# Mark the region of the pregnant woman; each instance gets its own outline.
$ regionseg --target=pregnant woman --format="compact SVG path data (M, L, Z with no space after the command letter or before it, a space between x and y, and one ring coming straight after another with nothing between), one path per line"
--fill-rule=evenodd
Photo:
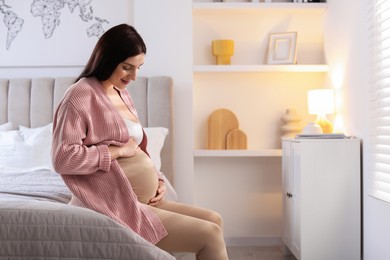
M146 48L142 38L131 25L121 24L110 29L99 39L85 68L74 84L66 92L55 113L53 125L53 145L52 149L53 165L73 194L71 204L91 209L109 217L129 228L160 248L169 252L194 252L199 260L224 260L228 259L222 228L222 220L219 214L213 211L163 199L166 188L163 181L150 158L147 151L147 138L140 123L130 95L126 89L127 85L136 78L138 70L144 63Z

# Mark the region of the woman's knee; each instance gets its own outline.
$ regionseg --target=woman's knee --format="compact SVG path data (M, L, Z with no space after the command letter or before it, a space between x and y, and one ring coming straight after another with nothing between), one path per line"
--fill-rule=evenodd
M208 220L218 225L221 230L223 227L223 222L222 217L219 213L214 211L210 211L209 218Z
M203 247L197 252L197 259L228 259L227 254L225 242L224 240L222 228L216 223L208 221L203 225L207 226L206 230L206 234L203 234L202 237L204 241Z

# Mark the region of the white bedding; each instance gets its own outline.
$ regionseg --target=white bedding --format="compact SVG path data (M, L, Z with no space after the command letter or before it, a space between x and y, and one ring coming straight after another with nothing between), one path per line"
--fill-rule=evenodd
M0 258L15 259L37 258L42 259L125 259L143 260L158 259L175 259L174 257L151 244L133 232L107 217L88 209L78 207L67 204L72 195L58 174L47 170L41 170L27 173L0 173Z

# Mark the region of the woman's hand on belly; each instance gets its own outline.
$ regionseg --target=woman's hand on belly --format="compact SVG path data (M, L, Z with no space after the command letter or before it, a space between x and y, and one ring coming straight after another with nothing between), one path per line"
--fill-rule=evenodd
M148 204L148 205L152 206L156 206L163 198L166 191L166 187L164 182L160 180L159 179L159 183L158 188L156 192L156 196L153 198L152 198Z
M116 159L120 157L132 157L136 155L137 153L141 151L140 147L138 146L133 137L130 137L128 142L123 146L122 147L116 146L109 146L110 154L111 152L111 157L112 159Z

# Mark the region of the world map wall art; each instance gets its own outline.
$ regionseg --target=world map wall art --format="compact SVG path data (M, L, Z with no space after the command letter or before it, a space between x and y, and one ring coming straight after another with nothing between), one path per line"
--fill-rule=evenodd
M120 23L127 23L129 19L128 10L128 0L120 0L110 1L104 0L25 0L21 1L7 0L0 0L0 67L29 66L83 66L86 62L100 36L108 29Z

